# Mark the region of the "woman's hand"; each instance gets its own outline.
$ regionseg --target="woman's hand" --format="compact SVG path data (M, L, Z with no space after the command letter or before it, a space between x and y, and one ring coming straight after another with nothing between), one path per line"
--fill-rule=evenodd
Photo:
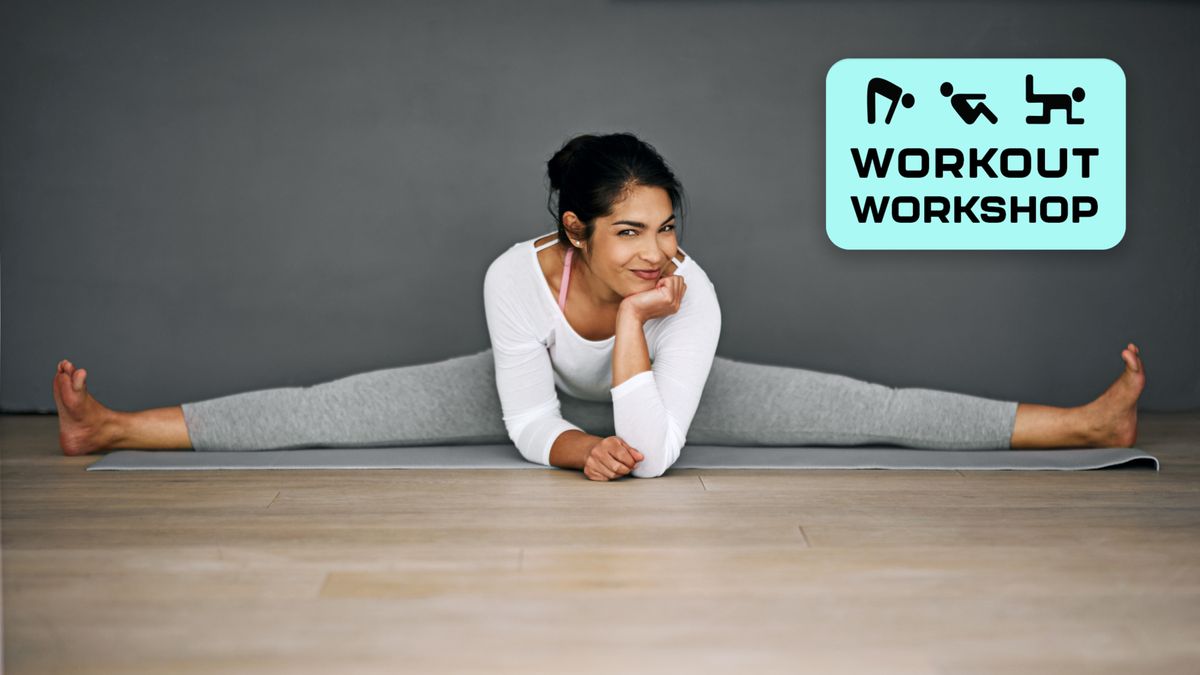
M680 307L682 299L686 290L686 284L682 276L672 275L658 279L655 288L627 296L622 300L620 310L631 312L639 321L644 322L650 319L670 315L676 313Z
M634 468L637 463L644 459L644 455L627 444L617 436L610 436L603 439L594 445L585 461L583 472L589 479L599 481L612 480L627 474Z

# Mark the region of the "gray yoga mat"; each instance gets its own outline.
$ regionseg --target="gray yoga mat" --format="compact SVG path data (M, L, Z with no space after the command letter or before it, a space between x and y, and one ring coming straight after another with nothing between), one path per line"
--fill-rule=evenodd
M880 446L807 447L747 447L686 445L672 469L865 469L1076 470L1097 469L1127 464L1152 466L1159 471L1159 459L1136 448L1033 450L933 450ZM511 443L490 445L455 445L382 448L325 448L237 452L153 451L131 450L113 451L89 466L86 470L325 469L561 469L526 462Z

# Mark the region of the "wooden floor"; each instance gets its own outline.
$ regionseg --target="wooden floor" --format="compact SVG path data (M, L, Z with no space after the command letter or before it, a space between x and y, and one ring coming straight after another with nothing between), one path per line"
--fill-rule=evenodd
M7 673L495 673L939 673L952 674L1200 673L1200 413L1143 414L1139 447L1159 457L1163 466L1080 471L672 470L662 478L594 482L570 471L433 470L85 472L97 456L62 457L54 416L0 416L4 661Z

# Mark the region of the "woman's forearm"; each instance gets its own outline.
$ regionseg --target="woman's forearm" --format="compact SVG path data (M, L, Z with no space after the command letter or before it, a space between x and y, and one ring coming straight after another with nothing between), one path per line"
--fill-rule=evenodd
M618 312L616 331L612 359L612 387L616 387L639 373L652 370L642 320L623 306Z
M613 366L613 388L641 372L652 370L642 322L633 312L622 308L618 313L617 326L612 360ZM558 436L552 446L549 461L552 466L563 468L582 470L593 447L604 438L573 429L564 432Z
M552 466L569 469L582 470L593 447L603 439L597 436L573 429L569 429L558 436L552 446L549 461Z

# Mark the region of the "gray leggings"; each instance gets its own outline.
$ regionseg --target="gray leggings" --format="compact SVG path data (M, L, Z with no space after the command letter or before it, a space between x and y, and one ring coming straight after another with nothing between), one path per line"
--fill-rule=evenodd
M480 352L428 363L370 371L310 386L264 389L182 404L186 426L195 451L246 451L300 448L478 444L509 443L495 381L491 348ZM925 388L894 388L841 375L784 366L755 364L716 356L686 440L695 445L784 446L884 444L937 449L1009 449L1018 403ZM596 436L615 436L612 403L581 400L558 391L563 417Z

